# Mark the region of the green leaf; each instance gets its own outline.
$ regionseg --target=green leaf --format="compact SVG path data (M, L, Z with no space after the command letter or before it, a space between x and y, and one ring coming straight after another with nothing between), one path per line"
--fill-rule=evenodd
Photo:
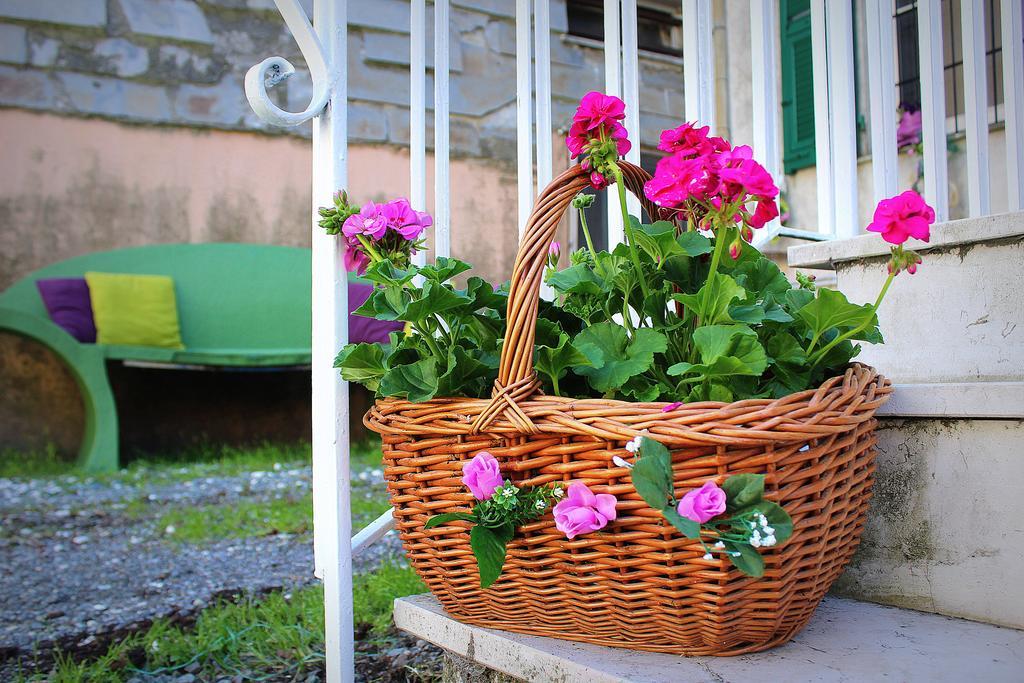
M458 259L443 257L437 257L434 264L421 267L418 272L428 281L438 284L445 282L455 276L471 269L469 264Z
M471 514L467 513L442 513L432 517L424 524L424 529L430 529L440 525L449 523L456 520L465 521L475 521L475 517Z
M783 331L774 335L767 340L765 348L770 360L775 378L784 390L782 395L802 390L807 387L810 375L810 370L807 366L807 358L804 350L793 336Z
M729 316L733 321L749 324L756 324L762 322L765 318L765 310L761 305L755 304L743 304L745 305L734 306L729 309Z
M649 506L656 510L663 510L668 502L673 496L673 479L670 454L666 447L654 440L643 436L639 457L635 461L634 466L630 471L632 483L638 494Z
M792 520L789 514L779 505L771 501L762 500L754 506L757 509L767 518L769 524L774 530L774 534L778 545L783 543L791 537L794 529Z
M403 269L397 267L389 260L384 260L372 264L367 268L364 277L370 281L388 286L399 286L408 282L417 274L415 268Z
M634 217L630 217L634 237L638 246L652 258L655 262L659 263L672 256L685 254L683 247L677 240L676 229L675 225L668 221L659 221L648 225L642 224Z
M617 390L632 377L649 370L654 361L654 355L665 351L668 344L663 333L647 328L637 330L633 339L629 340L623 327L611 322L603 322L583 329L573 340L575 347L590 360L591 365L576 368L575 372L588 378L590 385L598 392L605 393L611 390Z
M677 237L676 242L687 256L694 257L713 252L713 246L711 240L695 231L688 231L682 233Z
M539 346L535 348L535 367L537 371L546 375L550 378L553 386L558 386L558 380L565 376L569 368L587 366L592 364L589 358L573 346L568 335L561 333L557 347Z
M379 344L373 343L347 344L337 356L334 362L334 367L340 368L343 379L361 384L371 391L376 392L387 369L383 350Z
M411 296L406 288L399 286L388 286L384 287L375 287L367 299L354 313L361 316L390 321L398 320L403 315L410 300Z
M725 548L728 557L732 564L743 573L752 577L759 578L763 576L765 568L764 562L757 550L748 544L729 542L725 542ZM739 556L733 556L731 552L740 552Z
M729 476L722 485L727 497L727 511L731 513L737 510L748 507L763 500L765 475L745 473Z
M398 319L415 322L423 321L432 315L472 303L473 299L465 294L459 293L445 286L429 280L424 285L420 296L409 303Z
M466 296L472 301L464 307L464 313L474 312L483 309L492 309L503 316L506 312L507 302L507 294L495 290L491 284L482 278L475 276L468 278L466 290L457 290L458 294Z
M382 378L379 389L381 394L386 396L407 397L410 402L421 402L429 400L438 394L437 358L430 357L410 364L401 365L390 368Z
M700 316L701 308L707 296L707 309L701 319L701 325L713 325L732 321L729 315L729 308L734 300L746 298L746 291L731 276L716 272L703 287L695 294L675 294L672 298L680 302L695 316Z
M756 294L760 300L767 295L781 295L790 290L792 286L784 274L774 262L763 256L758 259L744 262L731 273L738 283L747 290Z
M831 329L847 330L852 329L870 321L877 325L871 305L857 305L849 302L840 291L823 288L817 290L817 297L798 310L797 314L809 327L814 334L819 336Z
M673 376L688 374L695 374L702 378L728 377L739 375L760 376L767 366L767 357L753 330L744 325L714 325L698 327L694 332L692 338L702 360L702 364L679 363L669 367L667 373Z
M481 588L487 588L495 582L500 576L506 555L506 545L513 535L513 530L510 524L502 527L492 528L477 525L472 528L470 535L470 543L478 564Z
M605 288L605 284L594 272L589 264L578 264L551 274L546 283L561 293L601 294Z
M783 294L782 301L784 306L788 312L794 314L813 300L814 300L814 292L802 289L792 289Z
M693 539L699 538L700 534L700 523L696 521L680 515L673 506L669 505L662 510L663 515L675 528L688 538Z
M455 346L448 353L446 371L438 378L436 393L442 396L478 395L478 387L473 386L474 381L492 375L492 368L471 355L460 346Z

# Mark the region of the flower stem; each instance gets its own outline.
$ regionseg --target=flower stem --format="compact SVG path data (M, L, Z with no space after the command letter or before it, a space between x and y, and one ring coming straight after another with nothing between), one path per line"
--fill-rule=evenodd
M712 287L711 284L718 267L725 244L728 240L729 228L721 228L716 236L715 246L710 267L704 288L705 292L700 307L700 322L703 322L706 316L711 291Z
M849 331L837 337L817 351L810 358L812 368L836 345L858 334L868 327L872 320L875 316L896 274L890 272L875 302L872 307L872 315L867 317L861 324Z
M378 253L364 234L358 234L357 237L360 242L366 250L374 262L378 262L384 260L382 256Z
M624 233L626 237L631 259L636 270L641 289L645 300L650 297L649 287L643 272L633 234L631 223L629 219L623 175L618 166L613 164L612 171L616 181L623 224Z
M582 228L588 249L594 262L595 269L602 278L604 277L604 273L603 268L597 259L596 250L593 243L585 215L585 209L580 207L579 212L580 224Z

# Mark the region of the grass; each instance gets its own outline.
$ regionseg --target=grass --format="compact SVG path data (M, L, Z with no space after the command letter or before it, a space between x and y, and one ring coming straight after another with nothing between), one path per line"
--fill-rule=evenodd
M0 478L38 478L71 477L73 482L85 478L101 481L151 481L155 479L162 481L186 480L206 476L231 476L246 472L272 470L275 466L296 467L309 465L311 456L309 443L265 443L244 447L204 445L173 453L152 454L130 461L120 470L114 473L89 475L78 470L73 463L61 458L53 446L30 452L13 449L0 449ZM380 440L372 439L351 444L350 459L353 470L380 466Z
M22 681L49 681L53 683L116 683L140 674L181 673L188 666L199 680L211 680L238 675L247 681L300 679L305 673L322 668L324 641L323 590L317 585L287 593L277 592L259 598L245 597L235 602L221 602L202 611L193 626L186 627L159 620L146 631L131 635L114 644L101 656L85 661L77 661L65 654L58 654L53 672L21 676ZM356 576L354 580L354 620L373 637L383 637L390 626L392 605L394 598L425 591L425 587L410 567L388 562L373 572Z

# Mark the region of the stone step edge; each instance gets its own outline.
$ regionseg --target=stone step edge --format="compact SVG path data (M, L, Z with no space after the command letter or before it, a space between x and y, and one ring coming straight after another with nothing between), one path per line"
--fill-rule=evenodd
M433 595L425 594L396 599L394 607L395 623L400 629L487 668L527 681L550 681L675 683L697 681L858 681L889 680L926 682L976 680L988 683L1019 682L1024 666L1024 631L830 596L822 602L807 628L786 645L765 652L735 657L709 657L689 658L606 647L465 625L448 616Z
M1024 381L998 382L916 383L895 384L893 393L889 401L877 411L877 417L892 418L908 417L944 419L954 418L971 419L1024 419Z

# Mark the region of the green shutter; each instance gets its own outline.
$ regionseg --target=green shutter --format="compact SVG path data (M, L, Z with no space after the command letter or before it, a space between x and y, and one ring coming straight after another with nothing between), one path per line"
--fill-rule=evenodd
M789 174L815 164L814 100L812 62L810 0L782 0L780 6L782 31L781 40L782 95L784 140L784 161L785 173Z

